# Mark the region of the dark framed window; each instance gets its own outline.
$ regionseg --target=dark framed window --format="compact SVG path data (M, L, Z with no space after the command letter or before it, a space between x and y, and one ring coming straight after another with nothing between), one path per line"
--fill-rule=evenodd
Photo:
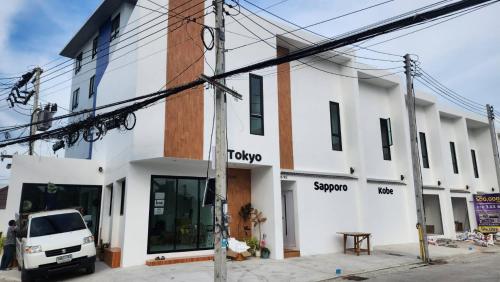
M95 93L95 75L94 75L90 78L89 85L89 98L93 96Z
M250 134L257 135L264 135L264 121L263 88L263 77L254 74L250 74L250 130Z
M119 14L113 18L111 24L111 30L110 41L112 41L117 38L119 34L120 24L120 14Z
M98 48L98 37L97 37L93 39L92 46L92 59L94 59L96 57Z
M149 217L148 240L147 250L148 254L195 250L212 249L213 245L214 217L214 210L212 206L203 206L202 204L206 178L177 177L163 176L152 176L151 181L150 206Z
M420 145L421 149L422 162L423 168L429 168L429 158L427 149L426 138L425 133L421 132L419 132Z
M50 210L69 209L76 209L81 213L85 222L97 241L99 229L99 222L101 211L101 196L102 186L80 185L57 184L37 183L23 183L21 193L21 198L19 210L19 214L33 213Z
M457 159L456 153L455 146L454 142L450 142L450 147L452 162L453 167L453 171L456 175L457 174L459 173Z
M79 103L79 91L80 89L79 88L73 91L72 100L71 109L73 110L77 108Z
M477 163L475 150L472 149L471 152L472 161L473 165L474 174L475 178L479 178L478 168Z
M340 119L339 104L335 102L330 102L330 117L331 131L331 135L332 149L336 151L342 151L342 147L341 128Z
M393 145L392 134L391 122L390 118L384 119L385 118L380 118L380 124L382 143L383 159L386 160L391 160L391 148L389 148Z
M83 57L83 53L81 51L80 54L78 54L75 60L75 74L77 74L81 69Z
M108 186L110 190L109 207L109 216L113 215L112 214L112 210L113 198L113 184L111 184Z
M120 215L123 215L124 213L124 208L125 194L126 188L125 190L126 184L126 180L123 180L121 184L121 193L120 210Z

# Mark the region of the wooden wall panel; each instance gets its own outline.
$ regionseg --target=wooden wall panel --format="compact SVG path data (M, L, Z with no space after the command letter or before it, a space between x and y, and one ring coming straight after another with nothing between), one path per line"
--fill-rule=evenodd
M227 177L228 177L227 197L228 203L228 210L230 217L231 215L230 230L231 236L241 240L245 239L247 237L251 236L251 231L249 231L247 236L244 231L244 226L251 227L250 221L243 221L239 215L240 208L246 204L251 202L251 171L244 169L228 169Z
M280 156L280 167L283 169L294 169L292 130L291 99L290 65L290 63L285 63L277 66L278 91L279 123L279 134ZM282 47L278 47L277 52L277 56L282 56L288 54L289 50Z
M196 18L198 23L204 23L204 0L169 0L168 28L169 32L167 36L167 87L173 87L196 79L203 73L204 65L204 51L200 36L201 25L192 22L188 23L180 19L185 17ZM203 150L204 90L202 86L182 92L166 100L164 147L164 156L191 159L203 159Z

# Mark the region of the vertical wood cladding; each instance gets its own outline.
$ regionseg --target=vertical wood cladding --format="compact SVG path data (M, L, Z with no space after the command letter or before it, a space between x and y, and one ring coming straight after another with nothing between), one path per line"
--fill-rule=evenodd
M200 23L204 23L204 0L169 0L167 47L167 87L173 87L196 79L203 73L204 65L204 51L200 36L201 25L191 22L182 19L188 17ZM201 86L175 95L167 99L165 108L164 156L191 159L203 159L203 132L204 112L203 87Z
M294 169L292 130L291 99L290 63L284 63L277 66L278 91L279 123L279 134L280 156L280 167L283 169ZM282 47L278 47L277 52L277 56L282 56L288 54L289 50Z
M230 227L231 237L235 237L239 240L243 240L246 238L251 236L251 230L245 234L245 226L251 227L251 224L249 220L243 221L239 215L241 207L251 202L251 171L244 169L228 169L227 175L228 181L227 191L228 211L232 219L230 222Z

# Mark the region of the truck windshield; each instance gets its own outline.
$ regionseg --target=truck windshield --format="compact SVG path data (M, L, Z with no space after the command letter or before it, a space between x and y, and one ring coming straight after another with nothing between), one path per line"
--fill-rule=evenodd
M78 230L87 229L79 213L65 213L63 214L59 214L33 218L31 221L30 228L29 237L37 237L49 235L74 231Z

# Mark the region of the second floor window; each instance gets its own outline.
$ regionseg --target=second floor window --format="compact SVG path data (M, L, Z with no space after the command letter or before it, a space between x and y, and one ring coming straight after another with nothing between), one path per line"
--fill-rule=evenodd
M339 104L335 102L330 102L330 117L331 131L331 135L332 149L336 151L342 151L341 127L340 121L340 117Z
M429 158L427 149L426 138L425 133L421 132L419 132L420 145L421 149L422 162L423 168L429 168Z
M90 78L89 85L89 98L93 96L95 93L95 75L94 75Z
M118 37L120 26L120 14L118 14L118 15L114 17L111 23L111 32L110 41L112 41Z
M76 74L81 70L83 55L82 51L80 54L78 54L75 60L75 74Z
M263 77L258 75L250 74L250 134L257 135L264 135L264 122L263 117L264 119L263 104Z
M94 59L95 58L97 54L98 44L98 37L97 37L93 39L92 48L92 59Z
M477 162L475 150L471 150L471 154L473 166L474 176L475 178L479 178L479 176Z
M382 140L383 158L385 160L391 160L391 148L390 148L393 144L392 135L392 131L390 118L387 119L381 118L380 121L381 136Z
M77 89L73 92L72 99L71 109L73 110L77 108L78 107L79 97L79 91L80 89L79 88Z
M457 158L456 153L455 146L454 142L450 142L450 147L452 162L453 167L453 171L456 175L457 174L459 173L458 168Z

